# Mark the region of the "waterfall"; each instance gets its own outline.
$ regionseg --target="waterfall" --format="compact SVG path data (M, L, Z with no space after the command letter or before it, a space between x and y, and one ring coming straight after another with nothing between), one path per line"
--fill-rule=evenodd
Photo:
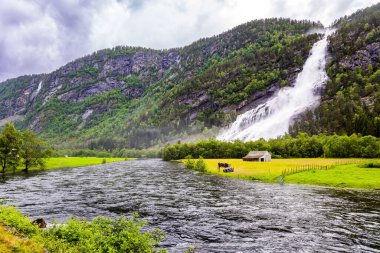
M327 48L327 36L334 31L329 29L324 32L323 38L314 44L310 52L310 54L303 67L303 70L299 73L293 86L280 89L273 97L266 102L238 116L235 122L231 124L229 128L222 130L217 138L220 140L240 140L245 141L256 140L260 138L268 139L277 137L286 133L295 116L314 106L319 102L320 96L316 90L324 85L327 80L327 75L325 71Z
M31 98L32 100L37 96L40 91L42 87L42 81L40 81L36 90L32 93Z
M41 80L36 91L36 95L39 93L42 87L42 82Z

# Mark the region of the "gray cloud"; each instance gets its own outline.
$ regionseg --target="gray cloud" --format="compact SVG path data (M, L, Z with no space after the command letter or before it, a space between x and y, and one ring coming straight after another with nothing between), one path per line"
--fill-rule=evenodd
M145 0L89 0L14 0L10 1L0 0L4 2L0 6L0 80L25 74L49 72L76 58L103 48L121 45L141 46L155 48L166 48L182 46L200 38L214 35L251 20L268 17L289 17L299 19L306 19L319 20L328 25L337 18L378 2L371 0L271 0L264 1L248 0Z

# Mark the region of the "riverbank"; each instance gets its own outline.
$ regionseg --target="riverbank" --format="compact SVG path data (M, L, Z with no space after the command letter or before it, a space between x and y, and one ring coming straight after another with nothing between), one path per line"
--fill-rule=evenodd
M51 253L60 252L70 253L79 252L168 252L164 249L157 249L158 244L165 236L161 230L147 230L143 228L148 224L136 215L129 219L122 217L115 220L99 217L91 221L83 219L71 218L63 224L46 229L41 229L27 217L13 207L0 203L0 252L4 253L19 252L27 252L34 253L51 252Z
M281 175L285 183L312 185L326 186L344 188L351 188L371 190L380 189L380 168L364 168L364 164L371 163L380 163L380 159L338 159L316 158L302 158L298 159L274 159L270 162L263 163L255 162L246 162L239 159L204 159L208 173L222 176L273 183L277 183ZM224 173L222 170L218 172L218 162L230 164L235 170L233 173ZM284 171L294 171L284 176Z
M122 161L129 160L133 160L133 158L110 158L88 157L53 157L55 158L50 158L46 160L46 168L44 168L48 170L53 169L63 168L74 167L79 167L97 165L105 163L117 162Z
M116 162L128 160L133 160L136 158L111 158L89 157L53 157L51 158L47 158L45 161L45 167L43 168L37 167L33 167L29 169L29 171L33 171L48 170L64 168L80 167L98 165L100 164ZM24 168L21 166L19 166L16 171L9 170L5 172L8 173L17 173L21 172Z

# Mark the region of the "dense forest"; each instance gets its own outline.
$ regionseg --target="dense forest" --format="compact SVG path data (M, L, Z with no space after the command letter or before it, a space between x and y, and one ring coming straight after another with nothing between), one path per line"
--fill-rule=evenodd
M375 158L380 157L380 139L372 136L359 136L355 134L350 136L344 135L340 136L336 135L328 136L321 134L311 136L305 133L300 133L294 138L289 135L282 136L275 139L266 140L262 139L255 141L243 142L239 141L229 142L220 141L213 139L205 140L195 143L180 143L166 146L162 152L162 158L167 161L172 160L184 159L188 156L195 158L203 157L204 158L241 158L248 154L249 151L266 150L270 152L274 158L310 158L323 157L346 158L354 157Z

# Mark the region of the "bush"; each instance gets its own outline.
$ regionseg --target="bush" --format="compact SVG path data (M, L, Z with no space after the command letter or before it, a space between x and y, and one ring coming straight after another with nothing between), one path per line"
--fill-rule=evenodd
M38 229L37 225L31 223L28 217L23 215L22 213L17 210L13 206L5 205L4 203L0 203L0 223L5 225L11 227L15 228L18 232L28 235L32 235L37 233Z
M203 159L203 157L201 157L196 161L195 166L195 170L197 170L201 172L206 172L206 165Z
M189 169L195 169L195 163L192 156L190 155L188 156L186 156L186 161L184 162L184 166Z
M51 229L41 230L36 225L32 223L28 217L24 215L13 207L0 202L0 224L14 228L16 233L22 233L29 237L29 239L37 243L50 252L62 252L69 253L84 252L89 253L96 252L167 252L166 250L157 248L160 241L164 239L165 235L160 229L148 230L144 228L147 224L147 222L138 218L136 214L130 219L127 219L123 216L115 220L101 217L96 218L92 221L88 221L84 219L70 218L65 224L55 225Z
M195 170L199 171L203 173L206 172L206 164L203 159L203 157L199 157L199 159L195 160L191 157L193 156L187 156L186 159L187 159L184 163L184 164L186 168Z
M59 241L60 245L69 245L78 252L163 252L167 251L163 249L156 249L159 243L165 236L163 232L158 229L142 233L141 231L147 224L147 222L139 219L137 215L134 215L131 219L127 219L123 216L115 220L107 218L99 217L90 222L84 219L70 218L65 225L56 225L45 233L47 238Z
M367 163L369 164L365 164L364 167L365 168L380 168L380 163Z

